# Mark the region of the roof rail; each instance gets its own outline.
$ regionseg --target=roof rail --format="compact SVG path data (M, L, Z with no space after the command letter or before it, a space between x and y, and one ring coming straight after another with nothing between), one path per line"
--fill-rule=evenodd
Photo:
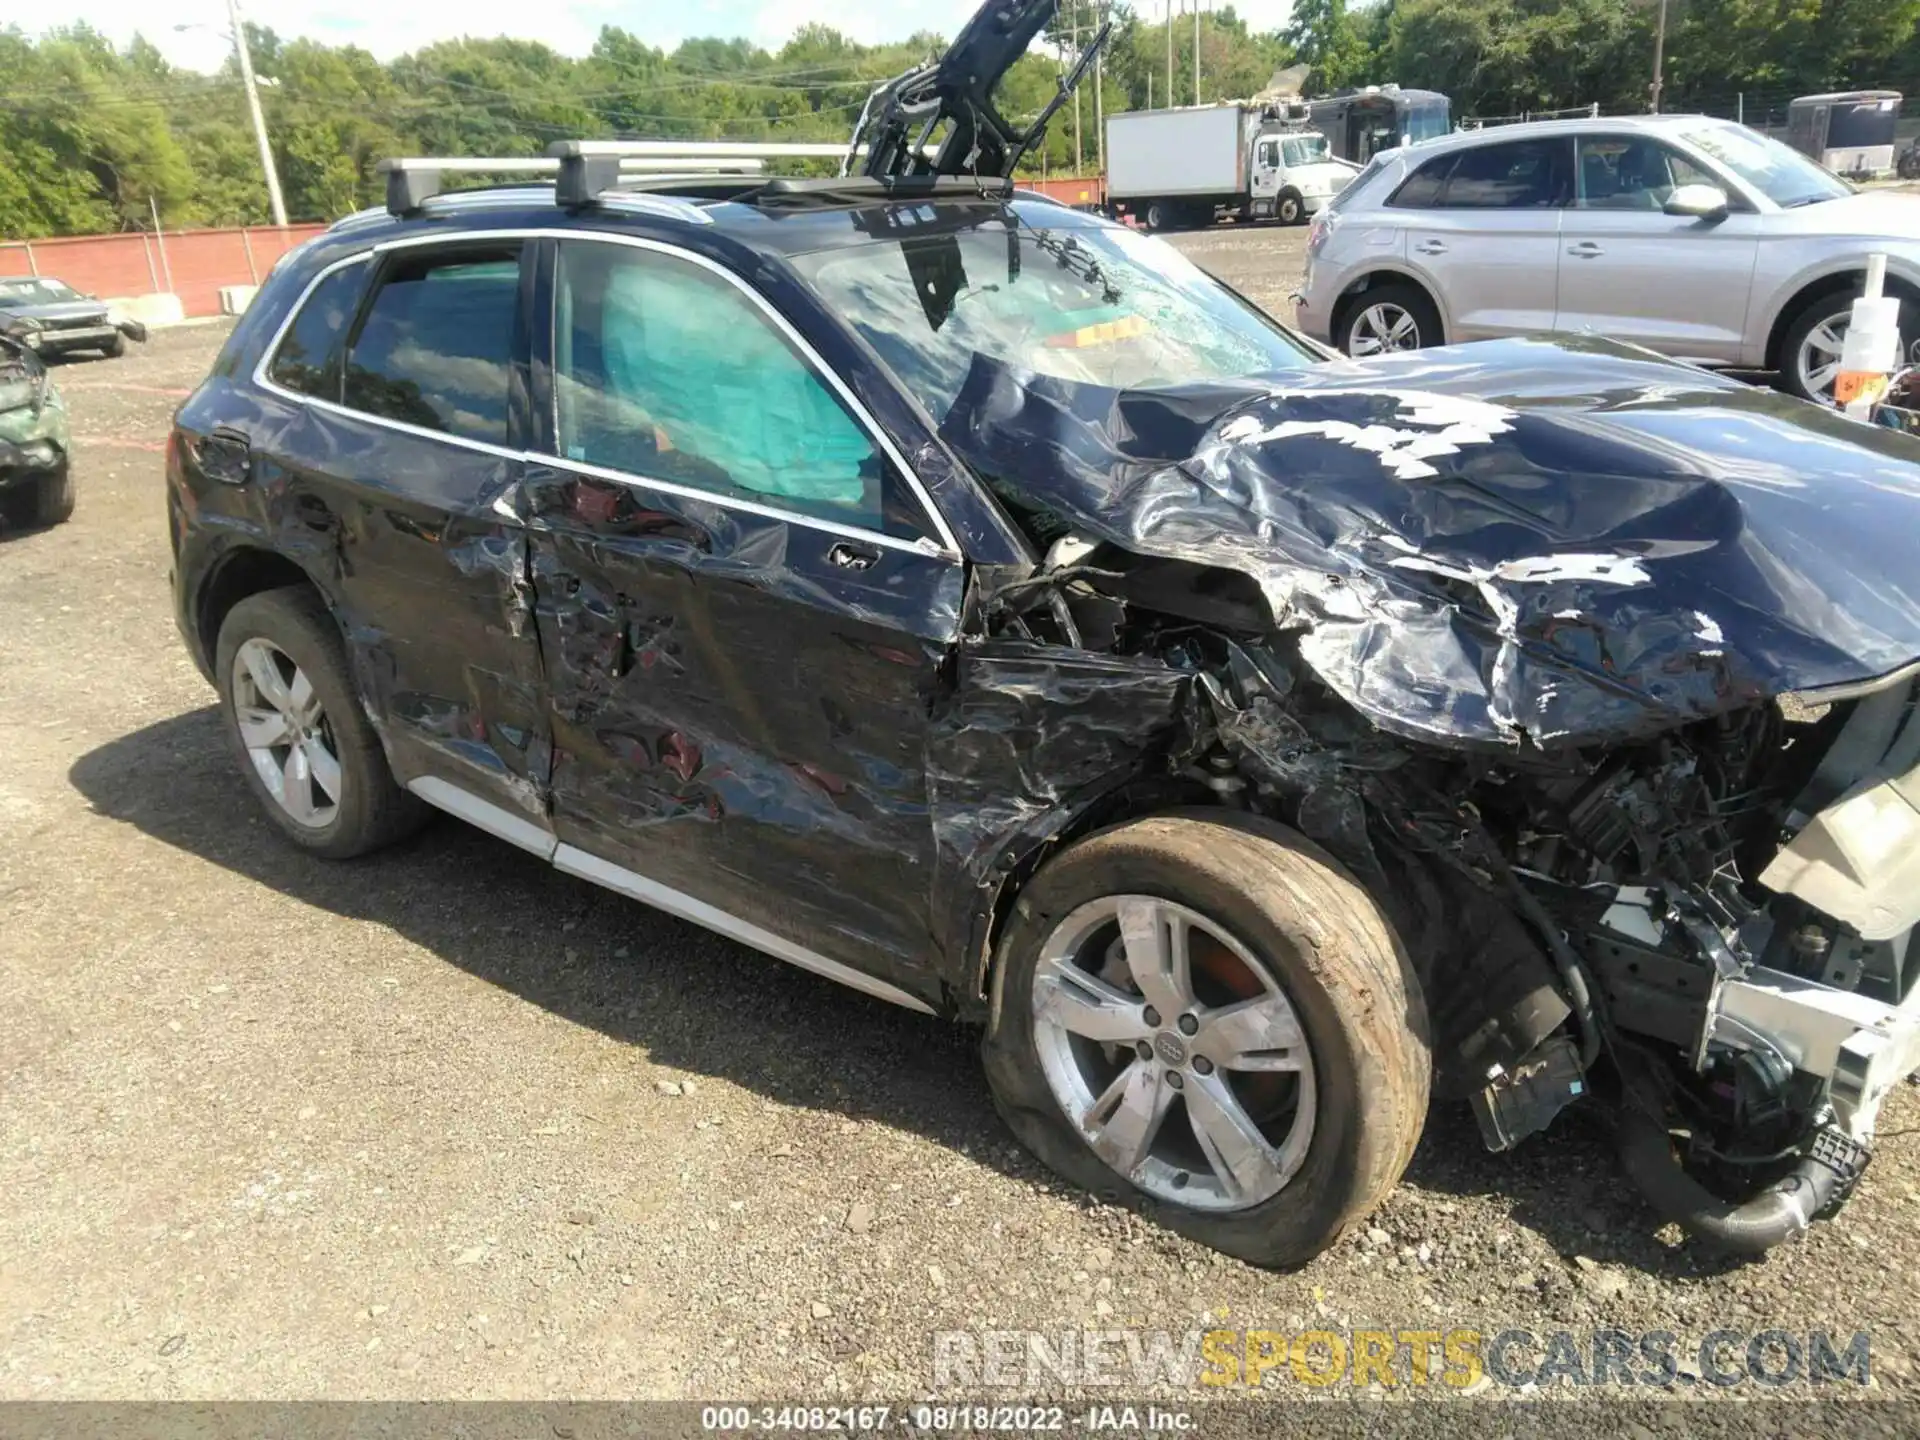
M555 177L556 201L569 209L591 204L598 194L636 182L640 185L759 175L765 170L764 158L747 154L700 154L697 147L650 141L645 151L607 153L597 147L623 143L571 141L553 146L548 157L398 157L381 160L375 169L386 176L386 210L396 216L416 213L445 189L444 176L461 174ZM838 156L839 147L813 147Z
M962 196L999 199L1014 193L1013 181L1004 178L923 174L881 177L857 176L812 179L776 177L767 180L756 192L757 202L765 206L800 206L859 202L865 200L910 200L921 197L945 197Z

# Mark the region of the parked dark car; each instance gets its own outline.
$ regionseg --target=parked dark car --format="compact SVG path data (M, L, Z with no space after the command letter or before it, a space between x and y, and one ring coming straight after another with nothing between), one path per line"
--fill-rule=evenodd
M79 292L65 282L49 277L0 277L0 332L13 336L43 356L93 350L111 358L124 354L127 340L145 341L146 329L139 321L116 318L106 303Z
M1352 363L1293 336L1152 237L978 182L753 181L571 198L527 186L411 200L345 220L280 264L177 419L166 466L179 629L219 698L241 773L291 843L342 860L396 841L438 806L576 874L898 1004L984 1025L986 1073L1011 1128L1057 1171L1241 1257L1290 1264L1324 1249L1396 1184L1436 1093L1471 1101L1489 1147L1511 1147L1578 1102L1617 1116L1628 1170L1663 1210L1724 1246L1755 1251L1799 1231L1860 1175L1881 1097L1920 1060L1912 928L1920 916L1919 444L1891 431L1602 341L1499 341Z

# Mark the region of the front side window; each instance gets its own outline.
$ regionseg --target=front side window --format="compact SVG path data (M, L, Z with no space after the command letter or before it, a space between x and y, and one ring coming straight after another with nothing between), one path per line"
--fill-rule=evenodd
M794 264L832 312L846 318L938 425L945 420L977 358L1055 378L1114 389L1163 387L1300 369L1318 361L1312 352L1164 242L1113 224L1030 229L1006 215L964 230L868 241L795 257Z
M519 287L518 246L491 246L453 252L399 251L389 262L349 349L344 376L344 404L374 416L499 446L508 440L508 401Z
M1694 184L1719 185L1714 177L1668 146L1639 136L1583 136L1578 139L1579 173L1578 209L1659 211L1678 186Z
M353 316L365 272L365 263L354 263L328 274L312 290L284 334L268 366L267 375L277 385L300 394L338 401L340 388L337 348Z
M1571 198L1572 185L1564 172L1571 147L1563 139L1512 142L1483 146L1461 151L1437 202L1442 208L1499 209L1538 209L1561 205Z
M559 247L554 328L556 432L561 453L569 459L912 539L925 531L910 500L894 490L902 484L840 398L755 301L727 279L687 260L634 247L565 241Z
M1275 142L1265 141L1260 144L1258 152L1258 162L1262 167L1273 168L1276 163L1276 147Z

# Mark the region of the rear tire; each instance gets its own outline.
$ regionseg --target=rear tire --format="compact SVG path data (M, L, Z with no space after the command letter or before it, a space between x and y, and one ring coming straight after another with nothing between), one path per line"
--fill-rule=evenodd
M1340 311L1333 342L1341 352L1353 358L1424 348L1445 343L1441 321L1436 307L1424 291L1410 283L1396 282L1371 287L1352 297Z
M1185 1235L1254 1264L1296 1266L1322 1252L1375 1209L1398 1181L1425 1125L1431 1070L1425 1004L1417 981L1384 916L1357 883L1305 839L1278 825L1230 812L1185 812L1126 823L1076 843L1048 863L1022 891L996 956L994 1022L983 1045L983 1064L998 1110L1024 1145L1053 1170L1097 1195L1135 1205ZM1202 921L1167 949L1192 956L1187 996L1198 996L1197 982L1219 983L1219 959L1257 986L1187 1001L1180 1017L1135 1010L1154 1031L1150 1039L1079 1043L1083 1028L1061 1049L1059 1015L1091 1013L1060 1004L1059 975L1093 975L1100 1000L1138 1004L1147 990L1116 988L1098 972L1064 969L1060 936L1086 929L1081 917L1117 898L1157 915L1163 908ZM1096 1121L1089 1109L1072 1119L1058 1095L1063 1052L1098 1067L1107 1050L1123 1076L1184 1077L1144 1144L1148 1153L1124 1175L1095 1150L1095 1131L1110 1152L1124 1103ZM1285 1159L1306 1109L1310 1140L1267 1175L1279 1188L1230 1184L1200 1132L1221 1133L1186 1107L1200 1100L1217 1107L1217 1085L1230 1081L1242 1118L1262 1115L1260 1086L1286 1081L1294 1074L1293 1111L1262 1121L1260 1143ZM1235 995L1291 1014L1290 1039L1275 1025L1233 1062L1199 1068L1224 1016L1248 1008ZM1132 969L1132 949L1095 929L1084 953ZM1263 1127L1283 1123L1291 1127L1281 1139Z
M1176 223L1175 208L1166 201L1155 200L1149 203L1145 213L1146 228L1150 231L1161 232L1174 228Z
M355 695L339 627L318 593L304 585L253 594L237 603L219 627L215 675L227 737L248 784L277 829L301 849L326 858L347 859L377 850L417 830L431 812L426 805L395 782L378 737ZM302 694L300 730L279 746L265 740L277 715L290 713L268 698L271 683L264 686L250 677L247 657L277 664L280 686ZM282 797L296 786L289 765L313 779L297 805ZM296 762L292 752L297 746L306 758ZM323 771L324 756L334 763ZM249 726L243 734L242 711Z

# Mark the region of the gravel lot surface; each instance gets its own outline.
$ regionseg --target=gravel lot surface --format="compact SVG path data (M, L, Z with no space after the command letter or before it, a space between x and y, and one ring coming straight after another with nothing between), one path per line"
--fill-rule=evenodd
M913 1397L931 1388L933 1330L1090 1327L1667 1328L1693 1338L1715 1328L1872 1331L1875 1386L1911 1394L1920 1202L1920 1106L1906 1090L1887 1107L1883 1150L1847 1211L1761 1264L1714 1263L1662 1230L1623 1184L1602 1138L1573 1115L1511 1157L1486 1156L1464 1110L1436 1110L1406 1181L1365 1233L1293 1275L1247 1268L1057 1185L1002 1132L978 1075L972 1037L789 968L568 877L451 820L368 862L328 866L278 843L224 752L210 693L175 638L167 598L160 452L170 411L204 372L225 331L217 325L163 332L122 360L61 367L77 438L78 515L55 531L0 538L0 1350L0 1397ZM1303 232L1228 227L1178 243L1283 316Z

